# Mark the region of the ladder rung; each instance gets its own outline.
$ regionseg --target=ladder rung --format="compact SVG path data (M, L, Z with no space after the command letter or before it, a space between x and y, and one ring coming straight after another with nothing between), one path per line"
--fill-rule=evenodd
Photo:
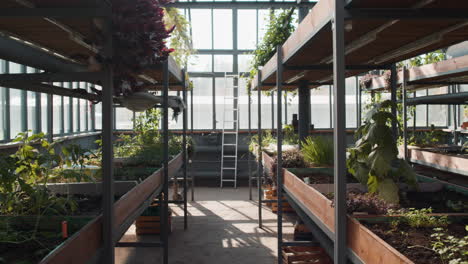
M229 158L235 158L238 156L232 155L225 155L222 157Z
M237 146L237 144L233 143L227 143L222 145L226 146Z
M237 180L231 179L223 179L222 181L234 182Z
M221 169L225 170L236 170L236 168L230 167L225 167Z

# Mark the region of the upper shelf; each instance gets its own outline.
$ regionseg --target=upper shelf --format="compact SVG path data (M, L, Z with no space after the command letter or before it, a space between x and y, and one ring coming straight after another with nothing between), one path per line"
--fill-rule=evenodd
M433 9L442 14L445 9L451 12L455 9L462 11L468 8L468 1L444 0L421 1L417 0L347 0L346 8L348 16L345 22L345 43L346 65L350 66L346 73L348 77L367 71L373 67L378 68L434 50L454 44L468 39L468 21L458 18L424 17L397 19L390 12L400 12L400 15L405 16L404 12L414 11L420 8L427 13ZM299 25L297 29L282 46L284 71L283 69L284 90L296 88L299 80L306 80L312 83L311 87L323 84L328 84L332 81L333 49L333 43L331 23L333 14L335 0L320 0ZM262 90L269 90L276 86L276 75L277 63L275 55L264 66L261 71ZM383 14L380 19L373 15L365 17L366 12ZM258 81L256 77L252 84L252 88L257 88Z
M0 32L12 37L33 45L44 52L48 53L52 56L57 56L64 57L75 63L86 66L88 63L88 58L97 55L99 39L102 38L99 27L103 24L98 18L87 15L80 16L76 14L68 16L58 16L55 18L43 17L36 15L0 15ZM5 14L8 10L13 11L31 10L36 9L56 9L65 12L76 12L80 8L97 9L108 1L102 0L75 0L57 4L57 1L46 1L2 0L0 3L0 9ZM138 76L140 80L149 84L148 87L160 88L163 78L162 69L162 65L152 65L147 68L142 75ZM169 58L170 90L182 90L182 85L183 76L181 70L172 58ZM33 2L42 3L36 6Z
M459 57L421 66L407 69L407 89L412 90L435 87L439 87L445 84L466 83L468 79L468 55ZM388 89L387 81L385 76L378 76L371 79L365 89L372 90L379 90ZM401 70L397 76L397 85L401 85L403 77Z

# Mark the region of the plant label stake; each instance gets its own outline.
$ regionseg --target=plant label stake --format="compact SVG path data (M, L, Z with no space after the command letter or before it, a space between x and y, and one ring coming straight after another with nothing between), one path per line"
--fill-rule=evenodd
M68 225L67 221L62 221L61 225L62 229L62 237L63 239L67 239L68 237Z

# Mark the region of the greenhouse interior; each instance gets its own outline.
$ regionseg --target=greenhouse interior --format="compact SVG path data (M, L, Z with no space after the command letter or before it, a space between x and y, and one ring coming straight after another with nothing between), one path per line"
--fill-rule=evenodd
M0 264L81 264L212 263L345 264L468 264L468 1L453 0L235 0L229 1L207 0L1 0L0 11Z

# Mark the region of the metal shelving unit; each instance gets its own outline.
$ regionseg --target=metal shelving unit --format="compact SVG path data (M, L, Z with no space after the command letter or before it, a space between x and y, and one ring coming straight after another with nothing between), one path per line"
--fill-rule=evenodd
M468 9L468 4L452 1L439 2L429 1L401 1L377 2L361 0L327 0L319 1L301 23L298 28L283 45L278 47L276 53L263 67L252 83L252 87L258 91L275 89L278 100L277 106L278 114L277 130L278 144L277 150L278 242L278 253L288 243L283 241L282 232L282 210L281 201L285 195L314 233L316 238L333 258L335 263L360 263L359 257L347 247L346 180L346 143L345 132L346 115L345 76L353 76L376 69L391 69L391 79L397 79L395 63L438 48L445 47L468 38L466 16L462 14ZM335 233L330 233L317 218L295 199L294 194L283 188L281 159L282 149L281 95L284 89L294 89L300 86L314 88L323 85L333 85L333 107L334 153ZM429 22L433 26L422 31L414 26L418 23L423 24ZM393 80L391 89L392 99L396 101L396 82ZM410 34L412 38L407 38L394 34L401 31ZM261 227L261 198L259 194L259 224ZM300 115L300 122L311 122ZM278 264L282 263L281 255L278 255ZM258 172L263 167L259 163ZM451 9L455 5L459 10ZM392 38L392 42L384 42Z
M102 231L102 246L93 259L96 263L115 263L114 247L163 247L163 263L168 263L168 230L166 221L168 213L168 176L173 169L169 168L168 143L168 94L170 87L183 91L183 100L187 101L187 86L184 74L170 57L160 65L152 65L145 70L145 74L161 81L162 85L153 85L153 89L163 89L163 135L164 139L163 172L163 186L155 186L153 192L140 204L136 204L120 226L115 229L116 217L114 195L113 160L113 96L113 70L111 65L104 65L102 70L95 72L87 71L85 66L70 59L77 50L85 54L97 54L95 50L85 42L79 42L80 37L85 38L86 27L93 18L99 18L103 23L103 37L105 41L103 56L105 60L111 61L113 56L112 29L112 7L108 1L101 0L97 1L92 0L77 4L62 3L45 7L30 5L25 5L25 1L3 1L0 5L0 29L5 32L10 32L14 39L6 35L0 36L0 41L4 47L8 47L8 52L0 51L0 58L35 67L47 71L42 73L0 74L0 82L2 86L48 94L48 115L52 116L52 95L59 95L95 101L102 100L102 125L103 155L102 160L103 182L103 215L100 224ZM163 193L162 212L162 234L160 242L146 242L122 243L118 242L127 229L155 198ZM79 81L102 85L102 94L94 93L62 88L47 83ZM187 228L187 154L186 150L187 110L184 109L183 137L184 217L184 227ZM48 122L47 133L50 141L53 134L53 122ZM25 18L24 23L17 27L17 18ZM77 24L82 26L79 33L73 29ZM66 18L74 18L74 22L69 24ZM48 34L37 34L37 30L42 30ZM71 32L76 37L70 38ZM72 254L83 254L77 251Z

